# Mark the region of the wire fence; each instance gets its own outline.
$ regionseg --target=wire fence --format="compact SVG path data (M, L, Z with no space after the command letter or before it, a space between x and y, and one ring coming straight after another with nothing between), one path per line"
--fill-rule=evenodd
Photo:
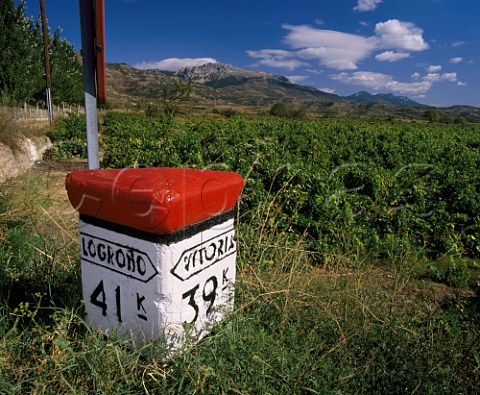
M19 108L15 107L3 107L4 110L12 114L15 119L29 119L44 120L48 120L48 113L47 109L29 105L27 104ZM84 112L84 108L83 106L68 104L62 104L58 105L52 106L53 114L53 118L62 117L70 113L79 114Z

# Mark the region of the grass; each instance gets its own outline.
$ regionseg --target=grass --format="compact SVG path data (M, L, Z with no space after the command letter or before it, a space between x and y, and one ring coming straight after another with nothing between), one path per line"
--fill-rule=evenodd
M387 394L470 394L480 389L480 300L472 288L447 285L425 276L422 259L395 248L387 262L380 263L353 251L350 255L323 257L324 265L317 265L318 258L303 245L301 240L268 225L274 214L268 201L257 210L257 218L251 223L240 222L237 228L239 251L235 312L227 322L218 326L211 335L169 362L163 362L150 356L155 345L147 344L141 349L131 350L125 340L104 337L88 328L83 321L79 273L78 242L75 213L70 209L63 187L65 172L53 171L34 172L13 180L2 186L0 204L0 393L11 394L221 394Z

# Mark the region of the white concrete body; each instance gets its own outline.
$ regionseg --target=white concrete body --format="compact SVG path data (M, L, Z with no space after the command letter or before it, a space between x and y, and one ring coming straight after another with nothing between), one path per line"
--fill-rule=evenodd
M167 245L160 242L152 242L122 234L83 222L79 221L83 293L87 323L106 334L133 337L138 345L149 339L165 340L176 349L188 339L199 339L207 334L211 325L220 322L233 308L233 289L236 271L236 246L232 219L227 221L182 240Z

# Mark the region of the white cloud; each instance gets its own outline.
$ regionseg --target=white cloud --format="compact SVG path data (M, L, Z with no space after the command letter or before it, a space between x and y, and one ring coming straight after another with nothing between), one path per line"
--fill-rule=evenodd
M387 51L382 53L375 56L375 59L379 61L384 61L393 62L406 58L410 57L410 53L400 52L391 51Z
M423 81L424 80L432 82L439 81L441 79L441 75L437 73L429 73L423 77Z
M208 63L217 63L216 59L205 57L207 58L169 58L158 61L142 62L133 65L133 67L140 69L156 69L170 71L176 71L182 68L189 66L199 66Z
M396 19L392 19L385 22L380 22L375 25L375 36L371 39L375 41L378 48L393 49L409 51L421 51L429 48L428 44L424 41L422 34L423 34L423 30L417 27L412 22L403 22Z
M321 19L318 18L314 20L315 24L319 25L323 25L325 22Z
M458 86L466 86L467 84L463 82L459 81L457 83Z
M423 76L416 72L410 77L415 81L411 82L400 82L395 80L393 76L385 74L373 72L356 72L350 73L342 72L342 73L331 75L332 79L348 84L360 86L378 91L387 91L401 94L418 95L423 95L427 93L434 83L443 82L455 82L459 85L463 84L457 78L457 73L453 72L447 73L429 73Z
M443 81L456 82L457 80L457 74L456 72L452 72L450 73L442 73L444 74L436 73L429 73L423 77L421 78L426 81L436 82Z
M357 4L354 8L355 11L363 12L375 10L378 6L378 5L384 1L380 0L358 0Z
M306 60L318 60L320 64L333 69L343 70L348 69L357 69L356 61L360 60L359 56L365 57L362 54L353 53L343 48L329 48L322 47L318 48L307 48L297 51L296 54L299 58Z
M431 88L432 82L428 81L409 82L405 83L396 81L392 76L380 73L372 72L355 72L350 74L344 72L330 76L333 79L345 83L365 87L378 91L383 90L403 94L421 94L426 92Z
M297 84L306 80L307 78L308 80L308 76L296 75L286 75L288 76L284 76L292 83Z
M442 66L440 65L430 65L427 69L428 72L431 73L435 73L441 70L442 68Z
M441 76L441 81L445 81L456 82L457 80L457 73L455 72L451 72L449 73L443 73Z
M332 68L341 70L348 69L357 69L356 63L367 57L374 48L374 46L368 39L363 36L329 30L317 29L304 25L296 26L285 24L282 26L290 32L285 36L284 42L292 48L297 49L296 55L300 58L306 60L317 59L323 65Z
M450 62L454 64L457 64L463 62L464 59L461 57L453 57L455 58L450 58Z
M260 59L258 64L261 65L272 67L284 68L289 70L293 70L301 66L305 66L309 64L295 58L294 54L289 51L284 50L272 49L262 49L264 50L252 51L246 51L249 56L253 58Z
M317 89L323 92L334 94L335 93L335 89L327 88L319 88Z
M256 58L264 58L275 57L279 59L284 59L292 56L291 52L286 50L274 49L265 49L261 50L255 51L252 50L246 51L249 56Z
M372 49L373 48L366 38L358 35L329 30L317 29L307 25L296 25L283 24L282 28L289 30L289 33L284 37L284 42L293 48L320 47L333 48L343 47L351 50L357 46L361 46L362 50L367 48Z
M288 51L279 49L266 49L255 51L247 51L248 55L254 58L260 59L259 64L275 67L280 67L292 70L303 65L309 61L316 60L320 65L337 70L353 70L358 69L358 63L367 58L377 51L384 51L376 56L376 60L393 62L410 56L410 51L421 51L429 48L423 37L423 30L417 27L412 22L404 22L394 19L376 24L374 34L370 37L336 31L321 29L306 25L295 25L285 24L281 26L288 31L282 41L293 50Z
M324 73L324 71L323 70L311 69L306 69L306 71L310 73L319 75Z
M452 47L457 47L467 44L463 41L456 41L452 43Z

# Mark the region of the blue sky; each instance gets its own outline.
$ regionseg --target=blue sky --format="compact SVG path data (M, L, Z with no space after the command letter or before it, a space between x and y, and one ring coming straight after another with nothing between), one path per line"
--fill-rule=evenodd
M464 104L480 107L480 0L298 0L294 1L274 0L215 0L203 1L184 0L177 2L154 0L105 0L106 18L106 50L107 62L116 63L122 62L140 68L158 68L166 70L176 70L181 67L215 61L249 69L255 69L286 76L292 81L344 96L363 90L373 93L390 93L407 96L422 103L437 106ZM75 44L76 49L81 49L78 0L44 0L50 28L62 27L62 37ZM38 0L27 0L27 15L37 18L39 6Z

